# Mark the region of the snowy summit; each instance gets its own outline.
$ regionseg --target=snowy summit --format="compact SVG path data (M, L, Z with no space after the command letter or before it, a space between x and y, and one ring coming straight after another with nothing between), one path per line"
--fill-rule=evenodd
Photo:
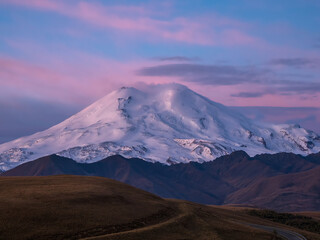
M55 153L75 160L79 162L94 162L111 155L119 154L126 157L138 157L147 161L158 162L169 164L194 161L200 162L209 161L237 150L244 150L250 155L264 153L291 152L303 155L320 151L320 137L314 132L304 129L297 125L291 125L285 124L279 125L260 123L255 122L221 104L212 101L194 92L183 85L173 84L150 86L144 91L133 88L122 88L111 93L59 124L41 132L0 145L0 169L7 170L27 161L33 160L43 156Z

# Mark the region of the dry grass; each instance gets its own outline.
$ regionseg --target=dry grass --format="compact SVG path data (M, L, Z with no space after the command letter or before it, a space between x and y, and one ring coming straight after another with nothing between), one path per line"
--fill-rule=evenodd
M172 216L173 210L166 201L156 196L143 191L109 179L94 177L62 176L56 176L52 177L10 177L0 178L0 210L1 214L0 221L1 235L0 239L62 239L67 236L71 238L78 238L77 234L90 235L98 235L101 233L119 231L136 227L143 222L149 225Z
M185 240L189 239L210 240L229 239L240 240L244 239L251 240L272 240L271 234L240 224L241 221L267 223L269 222L247 215L244 211L234 210L226 208L206 206L178 200L165 200L154 195L119 182L100 177L66 176L52 176L48 177L0 177L0 239L92 239L133 240L148 239ZM312 236L314 240L318 240L317 236Z

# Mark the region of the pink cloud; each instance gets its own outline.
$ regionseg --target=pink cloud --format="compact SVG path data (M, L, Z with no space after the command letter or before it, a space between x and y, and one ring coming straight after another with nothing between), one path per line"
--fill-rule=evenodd
M215 101L220 102L226 105L241 106L268 106L301 107L310 106L319 107L320 95L318 94L312 99L309 98L301 99L302 94L298 96L294 95L289 95L283 96L274 94L262 85L245 84L232 86L205 86L196 82L185 82L181 77L155 76L136 76L137 70L146 67L150 67L159 64L159 62L136 58L131 61L125 61L121 62L73 50L66 47L60 47L54 52L43 46L31 42L21 41L7 41L6 43L25 55L32 58L27 60L15 59L5 56L0 56L0 94L14 94L21 95L26 94L44 100L57 101L75 104L80 104L84 106L105 95L112 90L124 86L134 86L137 82L152 83L164 83L177 82L188 86L203 95ZM235 98L230 96L241 92L269 92L269 94L255 98Z
M300 99L295 96L286 96L267 94L257 98L234 98L230 95L245 91L260 91L261 86L248 85L244 84L240 86L205 86L192 82L187 83L177 77L173 77L153 76L155 77L137 76L135 73L137 69L155 64L153 61L137 60L130 62L119 62L79 52L73 52L69 54L79 61L71 61L52 56L46 58L42 63L31 63L27 61L14 59L0 55L0 83L1 87L0 92L1 96L18 96L25 95L47 101L59 102L69 104L76 104L84 106L92 102L105 95L109 92L122 86L132 86L139 85L139 81L148 84L157 84L175 82L185 84L195 91L217 102L233 106L270 106L299 107L312 106L317 107L320 100L319 94L313 99Z
M45 55L38 63L31 63L27 60L15 59L5 56L0 56L0 93L2 97L6 96L11 97L28 96L39 100L81 105L85 106L112 91L123 86L131 86L140 79L134 73L136 69L147 63L142 61L126 62L118 62L113 60L101 58L87 54L75 51L69 52L72 58L66 60L54 55L47 56L45 50L41 52ZM77 61L73 61L72 59L78 59Z
M238 106L266 106L287 107L319 107L320 98L320 94L316 94L313 98L307 98L303 99L299 98L296 94L288 95L283 95L275 93L272 93L272 91L269 91L262 86L250 84L245 84L236 87L232 87L231 91L235 94L244 91L252 91L254 92L259 91L267 93L261 97L253 98L237 98L236 100L228 99L227 105ZM300 97L305 95L301 94Z
M49 98L49 99L54 97L54 92L58 93L57 96L64 92L64 86L69 86L75 84L75 79L57 72L51 69L37 65L30 64L26 62L19 60L9 58L5 58L1 57L0 60L0 80L2 88L1 89L2 94L13 93L26 94L32 95L36 98Z
M189 19L178 17L170 19L156 19L151 17L152 13L150 9L143 7L121 6L106 6L95 3L82 1L75 4L67 4L66 1L38 0L21 1L19 0L0 0L0 4L5 4L31 8L44 11L49 11L53 12L76 19L100 28L114 29L126 33L131 33L150 38L154 40L164 39L165 40L183 42L192 44L213 45L245 45L252 44L259 41L259 39L252 37L243 30L247 25L239 21L215 15L214 16Z

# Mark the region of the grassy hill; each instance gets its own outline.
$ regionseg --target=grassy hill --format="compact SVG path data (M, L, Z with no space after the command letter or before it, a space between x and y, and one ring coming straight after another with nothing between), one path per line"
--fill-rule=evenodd
M235 210L231 208L206 206L185 201L164 199L144 191L116 181L105 178L81 176L61 175L60 176L38 177L0 177L0 239L110 239L114 240L163 239L169 240L174 239L211 239L249 239L271 240L273 234L252 228L242 223L247 222L266 224L279 224L253 216L248 215L245 211ZM299 230L310 239L320 239L319 235Z

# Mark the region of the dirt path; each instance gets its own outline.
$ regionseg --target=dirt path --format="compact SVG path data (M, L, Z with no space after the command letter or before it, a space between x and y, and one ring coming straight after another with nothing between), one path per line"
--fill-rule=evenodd
M149 226L144 227L127 231L120 232L91 237L83 238L80 239L83 240L96 240L109 239L113 237L127 235L132 235L136 234L140 232L149 231L153 229L158 228L164 227L168 225L172 224L176 222L180 222L183 218L188 217L188 215L191 213L186 210L187 208L184 204L180 204L179 206L180 210L179 214L168 220L160 223Z

